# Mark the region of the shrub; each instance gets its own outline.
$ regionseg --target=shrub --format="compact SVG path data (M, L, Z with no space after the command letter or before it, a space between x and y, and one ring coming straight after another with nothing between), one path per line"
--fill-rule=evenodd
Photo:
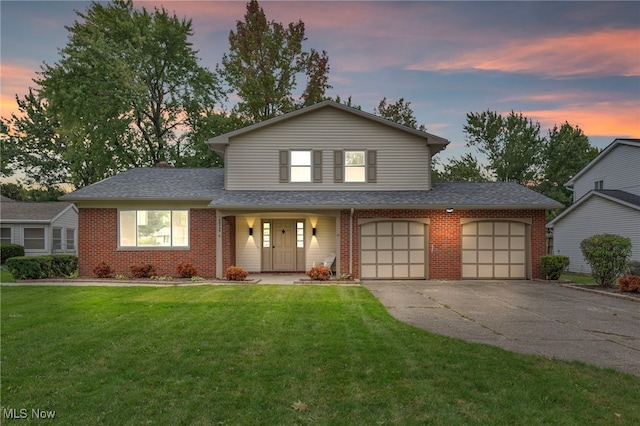
M569 257L561 255L546 255L541 257L541 264L545 279L550 280L557 280L570 264L570 260Z
M151 264L145 263L141 263L136 265L131 265L130 268L131 274L133 278L150 278L156 275L155 268Z
M313 280L327 281L330 277L330 272L329 268L323 265L318 266L314 266L305 273Z
M93 268L93 273L99 278L109 278L113 277L114 273L114 271L112 267L102 260L100 263Z
M631 242L629 238L624 237L612 234L600 234L589 237L583 240L580 245L584 257L586 261L591 267L592 271L592 275L598 284L605 287L614 285L617 278L627 269L629 257L631 256Z
M640 292L640 276L636 275L629 275L619 279L618 283L619 285L619 289L623 292Z
M76 272L78 267L78 260L77 256L62 254L51 255L51 267L50 276L57 277L69 277L73 276Z
M36 257L21 256L17 257L12 257L8 259L6 264L7 268L14 278L19 279L38 279L43 277L42 273L41 262Z
M183 278L191 278L198 275L196 267L191 263L189 262L182 262L177 266L177 270L178 276L179 276Z
M629 275L640 275L640 261L637 261L633 260L635 261L630 261L628 265L628 269Z
M0 243L0 263L5 264L9 258L16 257L24 256L25 254L23 246L15 244L5 243Z
M228 280L237 281L243 281L248 276L248 272L243 269L240 267L234 266L230 266L227 270L225 275Z

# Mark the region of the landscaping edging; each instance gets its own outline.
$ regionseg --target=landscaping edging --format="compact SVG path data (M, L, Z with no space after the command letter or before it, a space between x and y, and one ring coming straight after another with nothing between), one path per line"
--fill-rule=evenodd
M558 285L563 287L570 288L582 291L612 297L628 300L638 303L640 303L640 296L633 296L630 294L619 293L608 291L602 289L596 288L590 288L591 286L585 286L573 284L568 284L562 283Z

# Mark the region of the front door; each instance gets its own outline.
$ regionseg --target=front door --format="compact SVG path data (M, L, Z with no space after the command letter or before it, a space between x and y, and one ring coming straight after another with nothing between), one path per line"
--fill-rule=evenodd
M296 271L296 236L295 221L287 219L280 219L271 221L272 259L272 271Z

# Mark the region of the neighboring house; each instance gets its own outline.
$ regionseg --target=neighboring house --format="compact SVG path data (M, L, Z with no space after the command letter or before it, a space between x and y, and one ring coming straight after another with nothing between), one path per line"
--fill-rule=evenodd
M545 209L557 208L561 204L515 183L431 183L431 157L445 148L449 141L331 101L326 101L210 139L207 144L224 158L225 168L194 169L160 168L136 168L62 197L78 204L80 214L79 265L81 275L89 276L100 261L108 262L119 274L128 274L130 264L149 261L160 275L175 275L177 265L184 260L193 263L202 277L223 277L228 266L237 265L251 272L302 272L336 252L335 274L367 279L524 279L541 277L540 257L545 254Z
M65 202L18 202L3 196L0 201L0 243L12 243L24 246L26 255L31 256L47 254L77 254L78 209L75 205Z
M631 239L632 247L632 259L640 261L640 139L616 139L569 181L565 185L573 190L573 204L550 222L547 227L553 229L553 239L554 253L568 256L571 262L568 269L573 272L590 273L591 269L585 261L580 248L581 241L593 235L606 233L620 235Z

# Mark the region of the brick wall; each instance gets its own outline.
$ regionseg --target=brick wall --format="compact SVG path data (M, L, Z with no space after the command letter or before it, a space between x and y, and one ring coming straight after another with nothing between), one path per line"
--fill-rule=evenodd
M231 266L236 265L236 218L233 216L227 216L222 219L222 228L223 256L222 254L223 262L221 276L225 275L227 269Z
M190 209L190 249L155 249L151 250L137 249L118 249L117 208L79 208L78 246L79 272L81 277L94 277L93 269L99 262L104 261L114 269L116 274L130 275L130 265L142 262L149 263L154 266L158 275L177 276L176 268L178 264L184 261L191 262L196 267L199 276L208 278L215 277L216 254L215 249L216 221L214 209Z
M429 279L461 279L461 231L460 218L484 218L489 219L514 218L531 219L531 238L530 245L532 274L533 278L543 278L539 259L546 253L546 243L545 210L455 210L451 213L447 213L443 210L403 209L390 209L386 210L355 210L353 220L353 263L352 272L354 277L359 277L359 219L372 218L429 218L430 222L428 239L429 247ZM340 249L341 273L349 273L349 230L350 210L342 210L340 218Z

